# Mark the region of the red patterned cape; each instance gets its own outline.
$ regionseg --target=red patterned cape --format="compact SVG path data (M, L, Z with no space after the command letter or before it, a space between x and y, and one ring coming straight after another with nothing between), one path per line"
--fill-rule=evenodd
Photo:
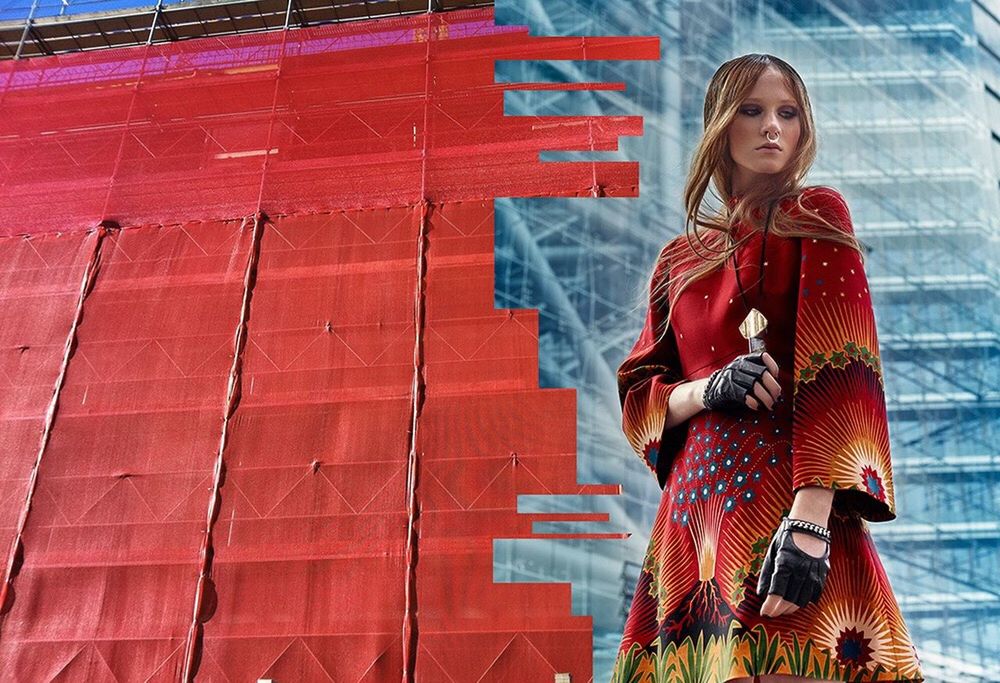
M614 681L725 681L735 677L777 673L856 681L923 680L917 655L866 524L896 518L887 418L875 321L863 263L857 251L828 239L767 237L766 249L757 230L734 256L749 304L763 312L768 321L765 343L778 364L783 396L771 412L761 409L736 416L705 410L676 426L664 430L669 395L680 384L705 377L748 349L737 327L746 314L732 262L690 285L676 301L670 328L662 335L667 302L652 294L670 270L670 258L683 236L664 247L655 267L644 329L618 371L624 433L638 456L656 476L663 491L614 669ZM761 617L756 585L763 555L782 515L790 509L795 491L806 485L834 489L830 574L819 602L780 617ZM854 234L848 207L841 195L831 188L814 187L804 190L801 203L846 232ZM781 209L796 216L795 202L785 202ZM738 225L737 237L750 229ZM763 271L763 295L757 292ZM765 268L759 267L762 248Z

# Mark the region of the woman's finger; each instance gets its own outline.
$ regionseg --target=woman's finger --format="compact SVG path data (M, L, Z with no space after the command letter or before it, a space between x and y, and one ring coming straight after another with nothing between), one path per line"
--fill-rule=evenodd
M762 359L767 367L774 376L778 376L779 369L777 364L768 352L764 351L762 355Z
M753 386L753 391L759 402L765 406L770 411L773 407L774 400L768 391L758 380Z
M769 594L764 601L761 608L761 615L770 617L778 615L777 608L780 603L780 597L775 594Z
M793 602L782 599L781 602L780 611L778 615L779 616L785 615L798 609L798 606Z
M753 410L757 410L760 402L756 400L753 395L747 394L745 401L746 405Z
M781 393L781 389L780 385L775 378L771 375L769 371L765 371L760 381L774 400L776 400Z

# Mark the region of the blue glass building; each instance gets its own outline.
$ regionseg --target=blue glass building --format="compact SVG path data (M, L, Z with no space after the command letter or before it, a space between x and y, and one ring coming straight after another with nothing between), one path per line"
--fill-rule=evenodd
M930 681L1000 681L1000 553L1000 452L997 240L1000 217L1000 6L995 2L774 2L747 0L614 3L565 0L498 3L497 23L527 24L536 35L660 35L662 60L657 64L500 63L496 72L502 80L621 80L629 84L625 93L508 94L507 114L642 113L647 124L642 140L623 140L620 153L592 157L637 159L642 163L639 200L506 200L498 211L498 306L542 307L542 384L578 388L580 481L623 481L624 500L602 506L636 535L616 549L576 546L575 553L524 547L510 552L510 565L499 554L497 573L513 580L573 579L577 608L595 619L595 680L607 679L661 492L621 436L613 374L641 328L643 286L660 245L683 228L681 190L692 150L701 133L704 88L718 65L746 52L770 52L794 64L809 88L818 127L819 155L808 182L839 187L849 202L859 238L869 249L867 260L885 372L899 519L870 526ZM578 152L550 158L593 158Z

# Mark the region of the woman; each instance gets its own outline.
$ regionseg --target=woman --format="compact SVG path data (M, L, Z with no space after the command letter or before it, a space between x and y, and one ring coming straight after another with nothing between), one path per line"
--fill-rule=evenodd
M614 681L628 681L923 681L918 658L865 522L896 518L886 412L874 319L861 253L844 199L834 188L801 186L816 149L812 112L804 84L791 65L771 55L751 54L724 63L710 81L704 107L705 133L695 153L685 191L686 233L668 242L659 255L649 285L650 302L645 327L618 374L625 435L664 489L615 666ZM704 212L701 203L711 180L724 204L718 212Z

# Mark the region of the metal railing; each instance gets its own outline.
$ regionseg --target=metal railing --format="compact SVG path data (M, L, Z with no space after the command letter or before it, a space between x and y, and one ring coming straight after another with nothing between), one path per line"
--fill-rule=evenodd
M0 59L18 59L83 51L145 45L209 36L227 35L294 28L492 6L493 0L226 0L201 0L174 2L159 0L153 5L123 6L121 1L105 0L60 1L56 6L49 0L33 0L30 6L0 6Z

